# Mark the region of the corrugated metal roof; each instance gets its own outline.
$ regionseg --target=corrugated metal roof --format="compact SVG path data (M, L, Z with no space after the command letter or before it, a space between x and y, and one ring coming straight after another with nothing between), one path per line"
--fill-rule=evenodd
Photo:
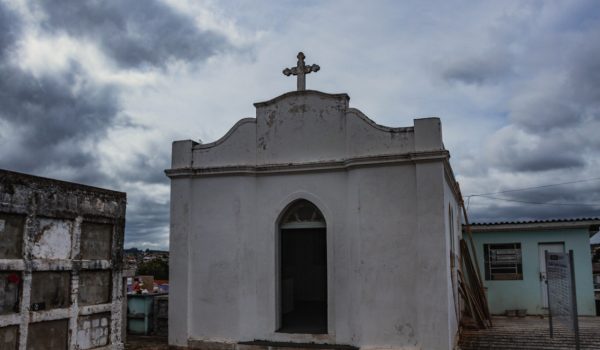
M475 222L471 223L471 226L481 226L500 225L504 225L527 224L532 224L555 223L571 222L594 221L599 221L600 223L600 218L593 217L591 218L574 218L552 219L541 220L519 221L509 221L487 222Z

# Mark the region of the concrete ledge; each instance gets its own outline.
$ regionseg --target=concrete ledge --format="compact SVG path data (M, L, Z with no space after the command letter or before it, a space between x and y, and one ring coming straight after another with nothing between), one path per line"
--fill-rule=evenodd
M112 304L113 303L107 303L103 304L88 305L80 306L79 309L79 315L89 315L99 313L111 312Z
M25 264L24 260L20 259L0 259L0 271L21 271L25 270Z
M194 340L190 339L188 342L188 348L191 349L214 350L236 350L236 343L219 342L215 342L199 340Z
M188 347L170 346L169 349L176 350L192 349L213 350L318 350L358 350L359 348L351 345L329 344L307 343L279 342L263 341L260 340L234 343L197 340L190 339L188 342Z
M397 155L388 155L360 157L337 161L324 161L308 163L288 164L273 164L253 166L230 166L199 168L190 168L168 169L164 171L169 178L211 176L228 174L231 175L250 175L255 176L279 173L309 172L324 171L332 171L347 170L352 168L363 167L382 166L391 164L440 161L448 160L449 152L445 150L440 151L409 153Z
M255 340L257 341L243 342L239 342L237 345L237 350L300 350L309 349L344 350L358 350L359 348L351 345L335 344L306 343L284 342L273 342L269 341Z

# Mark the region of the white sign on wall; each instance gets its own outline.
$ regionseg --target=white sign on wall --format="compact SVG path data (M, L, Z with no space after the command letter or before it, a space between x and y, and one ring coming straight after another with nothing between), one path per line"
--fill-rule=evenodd
M573 252L572 250L567 253L550 252L546 251L546 268L547 280L550 330L552 337L554 325L559 324L573 332L575 336L575 341L576 349L579 349L579 338L578 315L577 311L575 281L573 261Z
M547 273L548 289L550 309L552 313L553 321L573 330L573 321L574 317L572 288L571 281L571 274L568 253L548 253L547 258Z

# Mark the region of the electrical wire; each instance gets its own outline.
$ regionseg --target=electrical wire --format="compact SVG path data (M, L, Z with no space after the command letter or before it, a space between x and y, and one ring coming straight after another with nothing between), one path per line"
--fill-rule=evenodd
M480 197L498 200L506 201L511 202L515 202L527 204L545 205L556 206L586 206L599 207L600 203L559 203L539 202L535 202L518 200L506 198L496 197L484 195L478 195L478 197Z
M585 179L580 180L551 184L532 187L523 188L507 190L495 192L485 193L466 195L465 198L476 197L480 197L478 196L484 197L487 195L501 194L514 192L525 191L535 189L551 187L578 183L594 181L600 181L600 177L595 178Z

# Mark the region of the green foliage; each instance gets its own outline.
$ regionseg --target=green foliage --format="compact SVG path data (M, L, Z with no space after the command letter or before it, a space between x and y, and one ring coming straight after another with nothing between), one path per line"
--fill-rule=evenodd
M139 275L149 275L154 276L154 279L165 280L169 280L169 267L168 262L160 259L154 259L147 262L142 263L138 266L137 273Z

